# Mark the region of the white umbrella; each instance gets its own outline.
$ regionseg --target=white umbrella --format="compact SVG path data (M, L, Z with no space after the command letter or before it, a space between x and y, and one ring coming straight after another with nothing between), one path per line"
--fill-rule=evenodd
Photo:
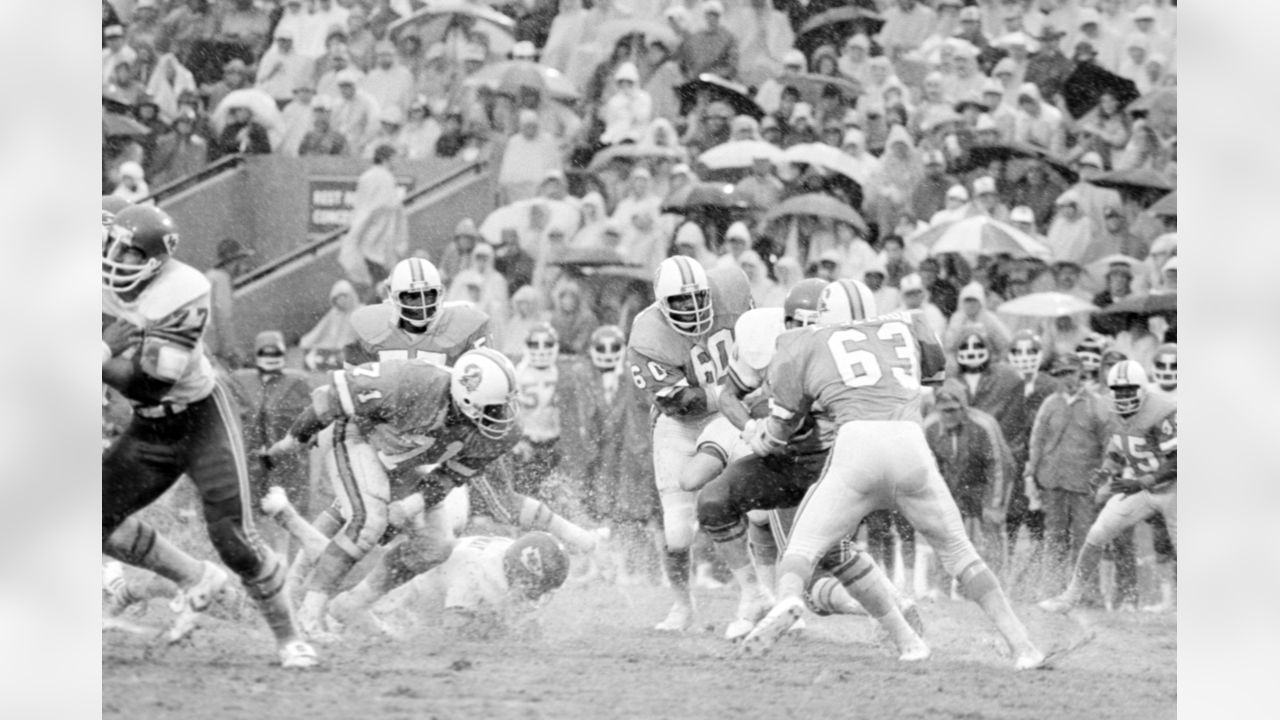
M751 168L756 158L767 159L775 165L783 161L783 151L771 143L755 140L738 140L720 144L704 152L698 157L698 161L711 170L742 168Z
M547 209L549 217L546 226L562 228L567 236L571 236L581 226L581 214L574 206L567 202L545 198L531 198L513 203L496 209L485 218L478 229L481 236L490 244L497 245L502 243L501 234L504 229L515 229L519 234L531 228L530 207L536 204L541 204Z
M861 186L865 184L867 179L861 168L852 156L835 147L820 143L802 143L790 147L783 151L783 157L787 162L796 163L803 163L820 167L836 172L853 180Z
M908 240L927 246L931 255L953 252L971 256L1007 253L1015 257L1029 256L1047 258L1050 254L1048 247L1021 230L985 215L977 215L931 227L919 233Z
M1090 275L1099 280L1104 280L1113 265L1126 265L1135 277L1140 274L1143 262L1129 256L1117 253L1102 258L1089 264L1085 269Z
M996 309L997 313L1035 317L1058 317L1099 310L1097 307L1076 296L1058 292L1043 292L1026 295L1003 303Z

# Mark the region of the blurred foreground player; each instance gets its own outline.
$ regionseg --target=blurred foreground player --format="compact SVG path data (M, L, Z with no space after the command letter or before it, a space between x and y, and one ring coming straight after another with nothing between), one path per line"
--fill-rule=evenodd
M150 570L180 585L188 611L178 622L187 622L225 590L229 578L220 567L191 558L132 515L160 497L185 472L200 492L209 538L225 564L240 576L250 596L255 599L277 639L280 662L289 669L316 665L316 652L299 638L285 594L285 567L257 535L249 509L249 483L242 432L229 393L216 378L201 341L209 313L210 283L197 271L171 257L179 239L177 226L166 213L148 205L121 209L108 230L103 253L103 381L122 393L134 404L134 416L117 442L104 454L102 532L104 552L118 560Z

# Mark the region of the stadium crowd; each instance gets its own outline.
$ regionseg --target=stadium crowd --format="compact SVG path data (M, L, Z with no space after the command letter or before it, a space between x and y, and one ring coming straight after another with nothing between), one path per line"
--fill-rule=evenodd
M881 311L918 310L948 349L948 380L930 394L926 436L974 541L1017 598L1040 599L1062 592L1100 505L1094 473L1106 457L1110 423L1106 374L1117 362L1135 359L1154 382L1150 392L1176 396L1176 3L1158 0L516 0L492 3L334 0L103 0L103 99L150 130L146 135L109 137L104 158L104 192L132 201L227 154L344 155L384 164L437 157L489 158L501 199L493 214L460 221L433 262L451 300L467 301L488 314L496 348L516 362L527 420L515 456L524 493L541 496L583 524L613 527L615 558L595 568L617 582L660 582L653 547L662 543L644 396L621 357L637 306L603 301L566 257L591 257L648 278L669 255L686 255L707 268L741 268L756 307L777 307L804 278L863 280ZM298 380L319 381L301 372L341 368L345 350L359 339L350 317L363 305L381 302L403 245L388 237L387 248L334 284L324 317L300 339L267 332L256 338L252 361L211 345L237 387L250 448L264 448L281 436L305 399ZM885 510L868 517L859 540L906 592L927 596L954 593L903 516ZM1139 553L1132 527L1107 545L1103 582L1086 589L1083 601L1111 608L1138 608ZM272 484L289 487L301 509L321 510L327 490L301 463L252 465L259 500ZM1163 521L1152 527L1160 595L1140 599L1156 610L1172 607L1175 558ZM728 580L709 552L696 552L702 584ZM246 256L236 245L218 256L229 267Z

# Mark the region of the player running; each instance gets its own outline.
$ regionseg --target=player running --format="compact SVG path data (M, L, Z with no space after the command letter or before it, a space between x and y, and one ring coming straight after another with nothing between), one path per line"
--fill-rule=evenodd
M759 456L781 453L816 404L832 415L838 428L828 467L799 508L779 570L779 602L742 642L743 654L764 654L803 612L803 594L819 558L835 543L856 529L867 513L880 508L899 509L936 550L949 573L958 578L962 593L978 602L996 624L1014 654L1017 669L1038 667L1045 656L1033 645L995 577L966 537L961 518L924 438L920 408L923 378L933 382L943 375L943 353L935 335L910 315L895 314L867 320L790 331L781 336L766 379L771 411L768 419L758 422L747 440ZM924 660L930 649L904 621L890 613L887 624L903 661ZM863 306L853 312L875 318L874 298L860 292L848 299ZM823 293L823 308L829 307L839 285L834 283Z
M694 605L689 585L690 551L695 532L695 493L682 489L679 483L695 453L699 434L718 416L718 382L726 373L734 345L734 327L739 317L753 306L746 274L736 267L707 271L694 259L676 255L661 262L654 276L655 302L636 315L630 335L627 360L634 384L648 394L653 405L653 458L656 483L662 507L665 544L664 567L675 598L667 617L654 628L660 631L687 631L694 623Z
M119 439L104 453L102 471L102 536L105 554L129 564L146 568L176 583L182 589L181 612L169 639L179 639L194 627L194 616L227 590L228 576L219 566L189 557L134 514L163 495L185 472L200 492L209 539L224 563L241 578L250 596L254 598L276 638L282 667L305 668L317 664L317 653L299 637L285 593L285 568L258 535L252 523L248 474L241 427L228 391L216 377L201 342L210 310L210 284L199 271L171 257L179 242L178 227L166 213L152 206L129 206L118 211L109 229L102 256L103 381L122 393L133 404L133 417Z
M1067 612L1080 601L1087 578L1096 578L1103 547L1122 531L1156 514L1163 516L1176 554L1177 536L1177 402L1168 395L1149 392L1147 376L1139 362L1124 360L1114 365L1106 375L1117 422L1097 477L1103 482L1097 497L1106 503L1088 532L1068 587L1060 596L1040 602L1040 608L1053 612ZM1158 563L1162 571L1172 573L1170 563Z

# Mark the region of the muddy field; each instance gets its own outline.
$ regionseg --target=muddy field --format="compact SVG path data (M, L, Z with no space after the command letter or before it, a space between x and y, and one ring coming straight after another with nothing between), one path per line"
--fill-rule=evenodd
M243 623L210 618L188 645L157 647L142 636L117 630L103 632L103 716L121 718L176 717L195 719L267 718L349 719L356 718L454 719L487 718L786 718L797 717L920 718L1172 718L1176 716L1176 618L1171 614L1079 612L1067 617L1050 615L1024 604L1017 607L1036 640L1048 651L1092 634L1095 639L1060 660L1054 669L1015 674L999 653L995 632L972 603L943 600L923 605L933 657L921 665L896 664L866 618L810 618L803 634L783 639L767 659L737 660L718 634L734 605L730 590L699 591L703 619L720 621L713 630L676 637L656 633L649 628L666 613L666 591L657 587L621 588L597 584L563 588L543 611L544 636L538 641L461 641L428 629L398 642L355 638L346 645L323 647L323 667L309 672L286 672L272 666L274 648L264 624L252 615ZM162 600L153 600L145 615L128 615L135 622L162 622L169 616Z

